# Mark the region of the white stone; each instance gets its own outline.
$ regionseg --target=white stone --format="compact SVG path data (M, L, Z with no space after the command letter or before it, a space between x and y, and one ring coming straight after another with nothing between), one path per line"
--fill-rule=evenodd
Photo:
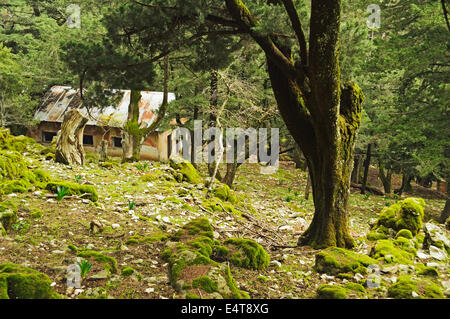
M144 291L147 293L153 293L155 289L153 288L148 288Z
M170 223L170 219L166 216L164 216L163 218L162 216L162 221L166 223Z
M420 259L427 259L431 257L427 254L420 251L417 252L417 257Z
M432 257L438 260L442 261L446 259L447 257L447 256L446 252L439 248L435 246L430 246L429 249L431 257Z
M412 296L415 298L419 297L419 293L418 295L415 291L412 291Z
M120 228L120 225L118 224L112 224L111 226L113 229Z
M269 263L272 264L278 267L279 269L281 267L281 263L279 261L273 260Z
M363 279L364 277L362 274L358 273L356 273L353 278L358 281Z

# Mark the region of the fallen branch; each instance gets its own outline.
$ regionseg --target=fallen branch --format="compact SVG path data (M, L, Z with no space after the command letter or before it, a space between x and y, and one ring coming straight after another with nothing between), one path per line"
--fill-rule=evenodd
M366 185L365 190L375 195L383 196L385 195L384 192L383 192L376 188L372 187ZM351 183L351 187L358 189L362 189L362 185L354 183Z

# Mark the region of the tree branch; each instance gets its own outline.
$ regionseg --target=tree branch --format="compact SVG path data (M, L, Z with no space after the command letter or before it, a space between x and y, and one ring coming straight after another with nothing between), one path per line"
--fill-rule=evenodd
M287 12L292 25L292 27L296 35L300 46L300 50L301 62L304 67L308 65L307 55L308 56L306 40L302 25L296 9L294 3L290 0L282 0L283 3Z
M287 57L283 53L268 36L262 35L252 29L258 23L244 3L240 0L225 0L228 10L231 15L237 22L242 30L249 34L259 45L263 49L267 56L277 64L279 68L283 70L285 74L292 78L296 77L297 73L292 61Z

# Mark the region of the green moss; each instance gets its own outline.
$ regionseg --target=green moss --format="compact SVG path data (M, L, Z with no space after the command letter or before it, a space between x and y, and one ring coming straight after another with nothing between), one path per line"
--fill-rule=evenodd
M236 298L243 298L247 296L237 288L226 264L219 264L210 258L213 252L221 250L220 248L216 250L216 247L220 247L220 243L213 240L212 229L207 218L200 218L186 224L176 235L171 237L179 242L168 241L162 257L169 263L169 276L172 286L178 291L187 296L201 289L209 293L218 293L225 298L230 298L231 295ZM190 274L195 273L198 271L203 274L193 280L189 278Z
M232 277L231 272L229 267L226 267L225 274L225 278L227 285L231 291L230 296L229 294L228 298L233 299L250 299L250 296L245 292L240 290L237 285L235 279Z
M325 284L327 285L322 285L318 288L317 293L317 297L320 299L346 299L347 295L347 291L344 287Z
M184 203L184 200L178 198L173 196L169 197L168 197L162 200L163 203L168 202L169 202L179 205Z
M376 241L382 239L386 239L389 237L385 233L375 232L372 231L367 234L366 238L371 241Z
M376 229L382 226L399 231L405 229L410 231L414 236L418 233L422 226L423 220L425 203L423 199L411 197L383 209L380 214L374 229Z
M144 182L153 182L158 180L167 181L174 181L175 179L173 176L163 171L157 170L155 170L151 172L146 174L139 177L140 180Z
M187 244L191 247L195 248L198 252L207 257L211 256L211 255L213 251L213 242L211 238L203 236L197 236L196 238L187 242Z
M193 236L191 235L196 235L208 237L212 239L213 239L213 229L210 224L209 219L205 217L203 218L199 218L192 221L183 226L183 231L187 234Z
M88 197L91 201L96 202L98 199L98 195L96 190L94 186L88 185L81 185L76 183L68 182L60 180L56 180L49 182L46 187L46 189L55 193L57 192L57 190L58 186L67 188L68 190L68 195L78 195L89 194L90 196Z
M228 185L224 184L220 184L216 186L213 191L214 196L224 201L228 201L234 204L235 203L237 202L237 198L234 192L235 191L232 191Z
M265 276L260 275L257 279L262 282L265 283L269 282L268 281L268 278Z
M420 271L418 274L422 276L438 277L439 275L439 273L436 269L436 268L428 266L424 266Z
M124 267L122 270L121 275L125 277L130 276L136 271L133 268L129 267Z
M37 208L33 209L30 213L30 216L35 219L39 219L41 218L43 214L42 210L41 210Z
M406 229L403 229L399 231L398 232L396 235L396 239L400 237L402 237L408 239L413 239L413 236L410 230Z
M224 243L225 246L229 247L231 251L235 251L228 259L235 265L239 267L247 268L252 269L263 269L269 266L270 261L270 257L261 245L252 240L241 238L228 238Z
M42 153L46 148L38 143L34 139L24 136L14 136L10 134L9 130L0 128L0 149L4 150L15 151L21 153L30 153L34 155L38 155Z
M119 165L119 163L118 162L110 161L104 161L99 164L101 167L109 169L114 167L118 167Z
M194 293L187 293L185 297L187 299L200 299L202 298L198 295Z
M398 281L393 285L388 288L388 296L393 298L400 299L420 299L424 298L429 299L443 299L445 298L440 287L438 285L427 279L422 279L414 278L410 276L399 276ZM413 292L415 292L419 297L413 297Z
M345 287L342 286L325 284L320 286L317 291L317 297L320 299L345 299L349 297L356 297L360 298L364 296L367 292L361 284L349 282Z
M368 293L367 292L366 289L360 284L351 282L346 285L346 287L347 289L364 294Z
M82 251L77 254L78 257L89 258L93 258L94 261L104 263L105 265L105 269L109 270L113 273L117 273L117 260L109 256L107 256L99 252L90 250L84 250L86 251Z
M418 244L414 239L408 239L403 237L399 237L393 241L394 245L414 255L414 256L417 254Z
M51 286L51 280L44 274L32 269L14 264L0 264L0 299L55 299L60 298L58 294L56 294Z
M330 247L316 254L315 265L316 271L333 275L336 275L342 273L367 273L367 266L377 264L378 262L368 256L359 254L342 248L334 247Z
M196 184L203 183L203 179L202 178L192 164L185 160L180 157L171 157L169 160L169 165L174 169L183 175L183 181L185 181L189 183Z
M86 152L85 155L85 162L88 163L99 163L100 158L98 154L89 152Z
M125 244L130 245L138 244L139 242L137 239L133 238L129 238L125 243Z
M412 251L411 246L407 246L403 239L408 240L401 237L394 242L390 240L382 240L378 241L376 245L371 249L370 256L378 260L382 260L388 263L392 263L393 262L403 264L412 264L415 255ZM404 250L406 246L409 249Z
M10 230L17 220L17 206L11 202L7 201L0 203L0 223L4 228L6 231Z
M43 188L48 180L48 174L41 170L37 169L32 170L28 168L29 163L24 159L20 153L13 151L9 147L9 150L0 150L0 194L21 193L29 191L33 185L38 188Z
M219 245L215 245L213 249L214 249L214 255L218 257L222 257L223 258L227 256L230 252L229 248L228 248L224 246Z
M192 287L201 289L209 293L217 292L218 290L218 286L217 282L212 281L209 277L205 276L200 276L202 277L195 278L192 282Z
M68 245L69 250L75 253L79 250L78 249L75 245L71 244Z

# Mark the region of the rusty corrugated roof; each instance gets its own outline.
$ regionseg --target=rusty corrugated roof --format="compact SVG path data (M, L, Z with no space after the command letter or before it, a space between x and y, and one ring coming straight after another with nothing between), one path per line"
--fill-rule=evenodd
M37 120L51 122L62 122L64 114L69 110L73 108L79 109L82 114L89 118L87 125L117 127L123 127L126 122L128 113L128 108L130 101L130 90L121 90L123 96L118 105L105 107L101 110L98 108L90 108L89 113L86 108L82 106L79 91L67 86L53 86L45 95L34 117ZM158 110L163 100L163 92L140 91L142 96L139 107L140 109L139 121L143 127L149 127L156 117L154 112ZM168 102L175 100L175 93L169 93Z

